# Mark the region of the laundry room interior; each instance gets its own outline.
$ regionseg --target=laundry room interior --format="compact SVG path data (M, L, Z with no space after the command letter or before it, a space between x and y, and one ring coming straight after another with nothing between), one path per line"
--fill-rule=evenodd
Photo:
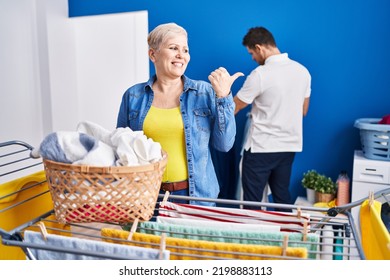
M191 59L184 75L196 81L209 81L212 72L222 66L231 75L240 72L244 74L233 81L229 93L233 99L244 85L246 79L258 65L242 42L250 27L265 26L274 36L279 50L306 67L311 76L310 99L307 113L302 119L302 150L295 153L289 183L290 201L289 210L300 215L302 210L318 212L320 223L324 222L323 209L334 209L346 219L343 225L353 223L352 238L343 232L343 238L352 239L335 245L339 228L335 225L332 230L332 246L324 244L326 230L318 236L304 236L319 244L317 249L304 245L303 258L334 260L347 259L390 259L390 83L388 67L390 63L390 2L386 0L370 1L335 1L286 0L274 1L254 0L240 1L199 1L47 0L4 1L0 2L0 71L1 99L0 106L0 185L0 215L5 223L0 224L0 236L3 240L1 259L26 259L24 240L13 241L12 237L27 223L37 223L44 211L52 211L45 218L58 219L60 210L50 204L11 225L8 206L16 205L2 189L10 187L30 173L12 166L15 162L13 146L22 146L29 152L40 146L45 137L54 132L75 131L87 121L109 131L118 129L118 113L122 108L122 96L132 86L146 82L157 74L148 44L148 34L159 25L165 23L176 23L187 31ZM211 158L219 186L217 198L195 197L206 205L209 198L226 212L222 219L232 223L242 223L239 217L250 203L243 199L242 176L242 157L252 106L251 104L234 115L235 127L234 143L225 151L211 148ZM159 243L152 238L143 240L133 229L144 220L146 228L141 234L152 233L157 209L151 209L146 216L127 219L126 226L119 219L120 229L99 227L97 235L103 239L120 239L116 245L139 241ZM172 205L164 201L159 209L162 221L169 218L210 217L215 214L213 210L195 210L185 204ZM327 201L309 199L307 175L312 171L325 180L331 181L333 196ZM72 229L69 223L102 222L91 220L78 220L86 210L74 212L54 227L49 220L49 233ZM367 200L370 208L375 200L380 223L371 229L363 222L372 219L359 212ZM164 257L157 249L155 259L203 259L196 253L164 252ZM262 199L263 209L272 211L278 207L267 184ZM54 172L45 162L46 175L40 173L34 177L54 182L62 175ZM286 230L296 233L306 230L307 223L287 217L288 221L300 230ZM340 173L347 176L345 202L340 203L341 192ZM293 246L281 251L292 258L300 258L302 252L292 251ZM100 189L99 176L88 183L88 192L82 195L89 196L90 184ZM165 198L158 188L151 205ZM245 212L251 220L262 219L257 212L253 215ZM379 232L383 239L379 241L368 237ZM106 208L87 213L94 215L96 211L112 211L109 204ZM63 183L80 179L75 177L68 177ZM228 251L243 250L230 245ZM236 258L224 253L221 258ZM63 174L78 172L71 168ZM157 178L156 184L160 189L161 179ZM112 175L117 180L123 173ZM277 225L279 231L283 233L283 226ZM65 186L62 195L70 191ZM247 255L238 258L252 258Z

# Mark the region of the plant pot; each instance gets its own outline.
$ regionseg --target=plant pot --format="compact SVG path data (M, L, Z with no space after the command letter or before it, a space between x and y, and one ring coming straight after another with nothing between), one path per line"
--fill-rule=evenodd
M307 188L306 187L307 200L309 203L314 204L315 202L315 190Z
M315 195L315 202L323 202L328 203L334 199L335 198L335 194L323 193L317 192L316 190Z

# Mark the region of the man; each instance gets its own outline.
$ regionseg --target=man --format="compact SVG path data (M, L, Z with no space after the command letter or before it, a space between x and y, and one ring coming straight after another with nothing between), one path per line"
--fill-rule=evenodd
M259 64L246 79L242 87L234 98L236 106L235 114L251 103L251 125L248 132L247 140L243 143L244 149L242 168L242 183L245 201L261 201L264 189L268 181L274 203L290 204L292 202L289 190L290 179L293 161L296 153L302 151L302 127L303 117L307 114L311 89L311 75L305 67L297 62L290 59L287 53L280 53L272 34L265 27L255 27L250 29L243 39L243 43L254 60ZM275 210L286 211L292 211L282 207ZM258 207L245 207L249 209Z

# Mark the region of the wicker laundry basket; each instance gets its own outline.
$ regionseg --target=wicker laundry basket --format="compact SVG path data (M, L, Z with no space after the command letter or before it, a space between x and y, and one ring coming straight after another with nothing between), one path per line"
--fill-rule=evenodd
M75 165L55 162L48 160L43 160L48 184L53 202L56 219L61 223L111 222L121 224L133 221L137 218L142 221L146 221L152 218L156 204L159 192L163 174L165 170L168 156L164 151L161 161L146 165L126 167L120 166L99 167L82 165Z

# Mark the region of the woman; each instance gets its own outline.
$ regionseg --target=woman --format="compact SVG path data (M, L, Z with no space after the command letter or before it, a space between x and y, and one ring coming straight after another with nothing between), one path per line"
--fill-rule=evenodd
M173 22L157 26L148 36L149 56L155 67L155 75L146 82L134 85L124 93L118 116L117 127L129 127L134 131L143 130L146 136L161 144L162 148L168 153L168 163L162 181L161 192L169 191L173 195L181 195L205 198L218 198L219 187L210 152L210 145L217 150L225 152L229 151L233 145L235 140L236 127L234 113L235 107L230 89L232 84L243 73L237 73L232 76L222 67L212 72L209 76L210 83L203 81L196 81L188 78L184 74L190 59L187 31ZM189 204L216 205L212 203L191 200ZM186 204L188 201L179 201Z

